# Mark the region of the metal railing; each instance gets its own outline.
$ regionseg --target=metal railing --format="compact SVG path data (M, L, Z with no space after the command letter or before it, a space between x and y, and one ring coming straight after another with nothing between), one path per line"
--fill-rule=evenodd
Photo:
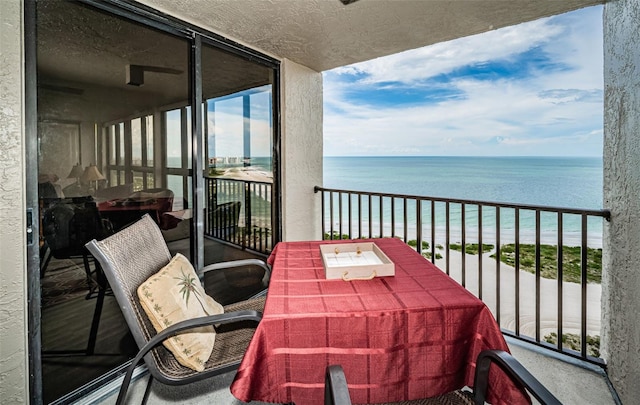
M273 248L271 207L272 183L219 178L205 177L205 196L206 200L205 215L205 236L223 241L258 252L268 254Z
M580 209L370 192L324 188L316 186L314 191L322 193L322 227L323 239L399 237L481 299L492 311L504 334L605 367L599 355L600 315L600 285L602 233L603 221L611 218L608 210Z

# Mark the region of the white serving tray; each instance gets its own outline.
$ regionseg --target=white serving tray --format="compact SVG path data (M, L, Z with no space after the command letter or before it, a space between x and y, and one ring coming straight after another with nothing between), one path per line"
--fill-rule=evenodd
M342 279L346 281L357 280L367 280L376 277L395 275L395 265L374 242L370 242L357 243L333 244L320 245L320 250L325 270L325 275L326 279Z

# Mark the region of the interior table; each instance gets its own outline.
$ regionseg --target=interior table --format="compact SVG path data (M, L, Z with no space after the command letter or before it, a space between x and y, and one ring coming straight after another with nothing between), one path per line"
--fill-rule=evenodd
M154 199L146 201L131 201L128 199L115 200L105 201L98 203L98 208L102 217L108 219L113 225L115 232L138 220L145 214L149 214L153 218L156 223L160 224L160 218L162 203Z
M344 241L282 242L276 245L269 259L272 273L263 316L231 386L232 395L241 400L310 405L323 403L325 366L340 363L344 369L353 403L380 403L431 397L472 385L476 358L483 349L509 350L497 322L485 304L405 243L395 238L376 239ZM377 277L370 280L346 281L340 279L326 280L319 245L330 243L361 243L366 241L375 243L395 265L395 276ZM494 404L516 404L529 402L500 370L492 366L488 400Z

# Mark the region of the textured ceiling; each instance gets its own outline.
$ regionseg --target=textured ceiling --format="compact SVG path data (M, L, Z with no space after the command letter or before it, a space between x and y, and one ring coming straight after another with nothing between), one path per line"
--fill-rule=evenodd
M189 59L190 45L188 41L82 5L78 3L53 0L40 0L37 4L37 51L39 88L43 93L83 97L88 105L91 97L102 100L103 108L101 120L108 120L147 110L152 106L182 103L189 98ZM202 53L203 97L210 98L232 94L241 90L250 89L270 83L270 70L240 57L206 45ZM140 65L148 67L143 75L143 86L127 85L127 65ZM106 107L106 100L118 100Z
M497 28L600 3L599 0L361 0L345 5L339 0L139 0L149 6L279 59L288 59L317 71L322 71ZM188 41L82 5L78 3L54 0L39 0L37 4L38 32L38 77L40 89L44 92L104 100L121 100L111 104L109 112L104 106L100 120L107 120L147 109L151 106L183 102L188 99ZM243 89L258 87L270 82L270 69L212 47L203 51L203 91L205 98L230 94ZM149 66L181 72L176 74L144 72L144 87L128 86L125 79L126 68L128 64Z
M360 0L347 5L338 0L139 0L139 2L277 57L286 58L315 70L322 71L403 51L569 11L591 5L602 4L604 0Z

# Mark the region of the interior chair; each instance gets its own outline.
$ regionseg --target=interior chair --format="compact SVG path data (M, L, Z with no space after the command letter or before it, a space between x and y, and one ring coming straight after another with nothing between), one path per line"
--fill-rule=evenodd
M44 241L41 250L41 257L42 263L40 271L41 278L45 276L46 270L52 257L58 259L67 259L82 258L88 291L84 299L97 298L88 341L85 350L54 350L42 352L46 356L75 355L92 355L94 351L104 298L108 286L104 278L98 263L94 261L95 270L91 269L90 262L92 258L84 245L91 239L106 237L110 232L109 223L102 220L95 202L89 197L75 198L58 199L49 203L42 216L42 232Z
M526 368L507 352L500 350L484 350L478 356L475 370L473 391L458 390L435 397L425 399L421 399L384 404L382 405L437 405L441 404L454 405L484 405L489 381L489 370L492 363L501 368L516 385L534 397L543 405L561 405L560 401L541 384ZM330 365L326 368L325 377L325 405L352 405L343 368L339 365Z
M156 380L169 385L177 385L186 384L237 369L258 323L261 319L264 306L266 290L249 299L224 306L224 314L201 317L176 323L157 333L142 307L136 293L139 286L169 263L172 258L158 226L147 213L138 221L102 241L91 240L86 246L101 264L139 350L128 369L118 395L117 404L123 403L135 368L143 358L150 374L143 400L143 404L147 402L152 381ZM215 325L216 334L213 352L204 366L204 371L199 372L180 364L169 350L161 344L164 340L183 331L204 325ZM237 267L258 266L265 271L265 289L271 269L263 261L255 259L246 259L231 262L219 263L207 266L197 272L201 279L206 272Z
M91 270L89 262L90 256L84 245L93 238L102 239L110 233L110 224L102 219L95 203L90 197L60 199L50 202L44 210L42 217L42 232L44 240L44 247L47 251L41 267L41 278L45 275L46 269L52 257L57 259L82 258L89 287L88 299L97 289L96 275L95 271Z

